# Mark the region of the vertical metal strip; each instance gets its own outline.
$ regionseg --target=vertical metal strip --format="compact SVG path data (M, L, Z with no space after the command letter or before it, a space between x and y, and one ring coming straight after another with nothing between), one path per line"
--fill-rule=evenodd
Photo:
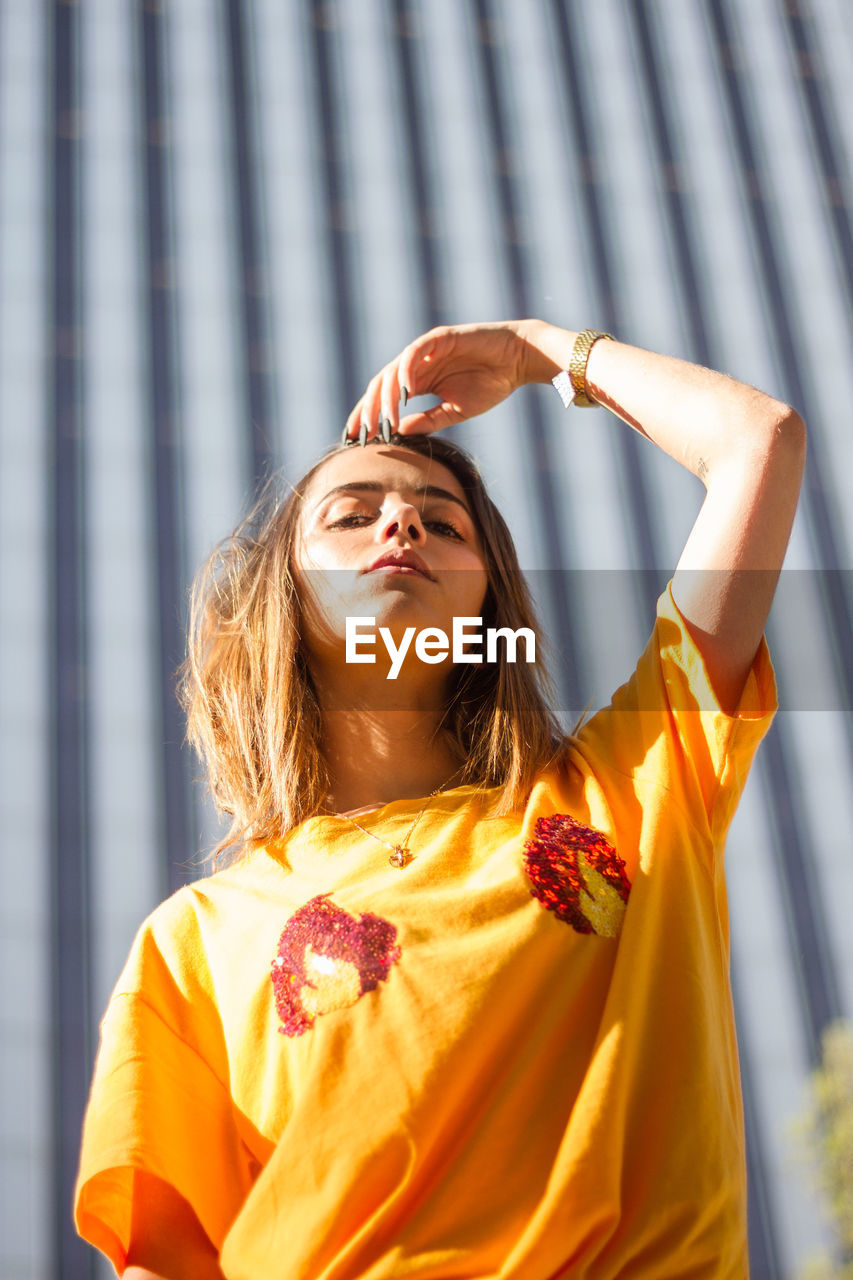
M391 21L393 43L398 62L403 112L402 125L406 142L404 162L408 169L409 179L405 186L411 194L410 206L413 220L416 226L416 267L425 316L424 328L431 328L445 322L445 300L442 293L438 247L439 218L427 172L427 150L423 123L427 111L418 74L415 47L419 31L420 14L413 0L391 0L393 11Z
M267 257L264 248L259 202L259 176L255 167L257 123L252 90L254 79L251 74L250 51L243 0L224 0L229 77L233 156L233 175L238 222L241 279L240 294L243 330L245 396L253 480L257 486L269 474L273 457L276 419L272 369L273 351L270 329Z
M80 236L78 194L80 134L77 6L67 0L55 0L51 6L52 76L52 197L51 218L53 342L51 423L53 531L51 589L53 644L52 827L51 850L52 939L53 1191L54 1274L63 1280L92 1275L93 1255L75 1233L71 1213L82 1119L91 1067L89 896L86 627L86 588L84 554L83 338L80 299Z
M671 247L675 257L677 289L687 327L692 359L706 366L712 364L711 347L704 310L700 301L702 295L696 250L683 193L682 166L677 150L664 97L664 84L645 0L630 0L628 10L632 20L639 54L639 69L652 126L651 135L659 172L658 189L662 194Z
M853 228L845 196L848 179L842 159L843 150L831 110L821 90L820 58L812 33L813 18L798 0L781 0L779 7L788 36L795 64L795 80L814 141L814 155L818 164L823 184L825 202L841 268L840 281L846 293L848 318L853 316Z
M780 881L786 906L786 920L792 959L797 977L808 1055L815 1066L821 1059L821 1036L827 1025L842 1015L835 964L829 948L828 933L818 890L819 880L803 830L803 822L796 800L797 788L783 732L775 725L762 745L759 769L765 792L765 810L773 837L773 845L779 855Z
M817 423L819 415L811 413L804 366L782 281L781 252L775 237L770 205L772 197L761 180L758 150L749 116L747 92L742 79L725 0L709 0L705 9L717 54L721 82L742 179L746 209L756 253L756 262L767 302L766 315L774 341L785 398L812 424L802 503L820 564L832 570L842 566L837 521L832 508L834 500ZM820 574L821 589L834 640L835 675L841 690L840 705L849 711L844 721L852 755L853 745L853 666L848 657L853 651L853 619L843 574L833 572Z
M602 176L591 124L591 111L587 98L581 64L564 0L552 0L552 16L567 108L566 128L572 137L573 152L579 157L580 193L585 242L594 288L599 301L603 327L619 337L621 326L613 268L615 254L608 237L608 224L601 192ZM650 513L652 509L639 440L632 431L621 431L615 443L617 469L621 491L626 495L628 515L627 537L634 547L636 569L645 571L635 574L638 605L647 619L653 616L658 588L656 576L652 571L660 565Z
M341 431L347 414L360 393L354 343L355 321L355 291L351 261L353 233L347 205L346 186L342 148L342 123L339 118L335 82L335 46L336 5L328 0L304 0L311 43L315 111L319 122L317 134L321 141L322 153L320 159L326 206L325 224L327 251L330 260L335 304L333 313L337 349L334 356L340 368L340 395L339 418Z
M755 1075L748 1060L741 1054L741 1084L747 1142L746 1149L748 1197L748 1245L750 1269L756 1280L784 1280L777 1242L779 1238L774 1206L769 1193L769 1180L766 1152L756 1100L756 1084ZM744 1025L739 1006L735 964L733 982L733 994L737 1025Z
M161 780L164 820L164 882L171 893L189 878L183 869L194 851L188 760L182 748L184 723L174 695L175 674L183 654L184 541L181 516L181 454L177 360L177 326L174 295L175 284L174 249L169 202L170 125L164 77L165 14L162 0L140 0L138 15L142 63L145 220L144 240L148 345L148 401L151 471L154 490L159 687L159 711L162 737Z
M493 44L497 27L490 0L475 0L473 8L476 21L474 43L486 108L485 113L495 198L500 217L502 235L501 240L513 314L519 317L531 315L530 290L522 246L522 216L510 156L508 108L502 89ZM571 600L571 578L563 557L563 539L557 508L544 416L540 400L531 397L525 408L532 474L537 493L536 514L539 525L538 542L549 562L547 566L545 604L554 634L561 639L571 635L571 620L575 612ZM563 706L580 709L583 705L584 678L580 666L581 656L573 645L563 644L560 667L554 671Z

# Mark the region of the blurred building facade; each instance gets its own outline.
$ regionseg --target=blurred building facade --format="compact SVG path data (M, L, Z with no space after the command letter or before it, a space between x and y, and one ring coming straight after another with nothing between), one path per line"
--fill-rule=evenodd
M257 481L276 467L291 481L331 442L368 377L415 334L436 323L534 314L571 328L589 327L726 370L795 404L811 428L807 482L770 638L785 706L761 753L728 845L733 967L748 1120L751 1260L756 1278L793 1276L811 1251L832 1243L791 1132L825 1025L853 1012L851 519L853 279L853 9L843 0L277 0L4 0L0 8L0 776L3 818L0 1145L0 1278L32 1280L109 1274L73 1233L69 1208L98 1020L140 920L162 897L202 870L216 828L186 752L174 691L188 584L196 565L237 522ZM695 481L605 413L563 412L555 394L535 388L453 434L478 457L533 577L548 628L562 638L557 678L568 718L609 694L622 652L637 655L702 495Z

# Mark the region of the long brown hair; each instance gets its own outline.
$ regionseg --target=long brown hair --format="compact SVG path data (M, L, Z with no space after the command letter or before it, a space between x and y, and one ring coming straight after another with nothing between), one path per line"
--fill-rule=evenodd
M205 762L212 796L219 809L231 817L230 830L214 852L238 852L272 842L322 809L330 782L321 750L321 713L302 642L302 610L291 567L304 496L329 452L310 469L282 502L276 483L270 481L252 511L230 537L219 546L198 574L191 593L187 659L182 667L179 694L188 717L188 739ZM434 435L394 436L393 443L439 462L453 473L467 496L481 537L489 583L482 615L485 627L532 628L537 638L537 663L508 663L505 647L499 646L498 662L457 666L451 671L446 708L440 727L464 763L460 783L498 789L492 812L505 815L523 802L537 774L553 759L565 737L553 709L553 690L542 660L542 641L532 602L509 530L489 496L473 459L460 447Z

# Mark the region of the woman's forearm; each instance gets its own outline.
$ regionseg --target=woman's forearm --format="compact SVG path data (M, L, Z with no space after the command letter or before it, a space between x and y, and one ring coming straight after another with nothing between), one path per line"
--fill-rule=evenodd
M587 365L587 385L591 398L605 406L687 468L710 488L716 476L725 472L733 459L760 455L802 440L803 430L799 416L787 404L725 375L681 360L603 338L592 346ZM528 380L547 383L558 371L568 367L577 333L536 320L524 322L524 335L528 344Z

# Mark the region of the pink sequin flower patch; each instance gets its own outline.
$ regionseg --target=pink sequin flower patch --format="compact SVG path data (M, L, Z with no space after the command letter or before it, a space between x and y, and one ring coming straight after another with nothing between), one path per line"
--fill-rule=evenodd
M631 886L623 861L601 833L580 823L568 815L556 814L536 821L535 838L526 842L524 857L533 896L561 920L571 925L577 932L611 938L619 936Z
M318 1016L349 1007L387 978L391 967L400 957L400 948L395 942L397 931L394 925L374 914L351 915L324 894L310 899L290 917L279 939L278 950L272 966L272 978L280 1033L298 1037L311 1028Z

